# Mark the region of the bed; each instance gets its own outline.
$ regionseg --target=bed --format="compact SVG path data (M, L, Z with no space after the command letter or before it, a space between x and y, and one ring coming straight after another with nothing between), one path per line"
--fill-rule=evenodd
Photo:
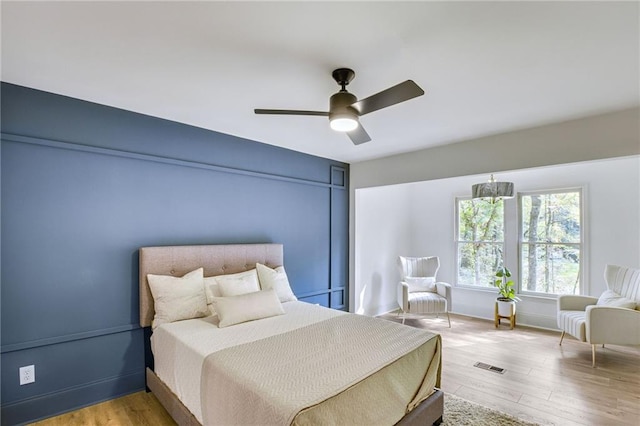
M142 247L139 255L140 326L147 328L149 362L146 371L147 386L179 425L239 424L378 424L423 425L440 424L443 411L443 394L440 389L441 336L387 321L341 312L298 301L281 303L285 314L220 328L217 315L162 324L151 333L149 329L154 318L154 302L147 278L148 274L180 277L198 268L204 268L204 277L222 276L251 270L259 263L271 268L283 265L283 247L279 244L235 244L217 245ZM303 366L301 360L316 367Z

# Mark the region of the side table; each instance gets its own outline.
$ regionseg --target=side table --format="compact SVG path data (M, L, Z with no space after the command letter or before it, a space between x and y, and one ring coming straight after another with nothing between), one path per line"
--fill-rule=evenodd
M498 328L501 319L508 319L510 324L510 329L514 328L516 324L515 304L511 304L510 309L511 311L509 316L507 316L499 315L498 304L497 300L495 303L495 310L494 315L495 313L494 322L495 328Z

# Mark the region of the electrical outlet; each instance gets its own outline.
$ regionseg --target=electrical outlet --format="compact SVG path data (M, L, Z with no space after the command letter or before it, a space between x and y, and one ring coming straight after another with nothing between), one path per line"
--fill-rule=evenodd
M20 385L24 385L35 382L35 367L34 365L30 365L28 366L20 367L19 370L20 381Z

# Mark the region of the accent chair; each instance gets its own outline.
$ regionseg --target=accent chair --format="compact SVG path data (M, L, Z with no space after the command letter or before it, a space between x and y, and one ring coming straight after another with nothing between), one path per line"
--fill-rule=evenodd
M397 300L403 317L402 321L404 325L406 314L435 314L446 313L448 322L451 328L449 313L451 305L451 284L436 281L436 275L440 265L439 257L410 257L398 256L398 262L401 278L397 288Z
M608 289L599 298L587 296L569 295L560 295L557 301L558 306L557 323L562 332L560 342L560 346L566 333L581 341L590 343L592 347L592 367L595 367L596 345L614 344L619 345L640 345L640 269L636 269L613 265L606 265L604 276Z

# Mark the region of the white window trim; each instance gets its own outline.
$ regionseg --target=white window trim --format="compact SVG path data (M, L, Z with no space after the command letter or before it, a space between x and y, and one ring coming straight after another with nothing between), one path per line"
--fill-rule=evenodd
M504 262L510 269L517 286L516 293L526 299L557 300L558 294L531 292L521 292L521 256L520 252L521 232L521 219L520 196L538 193L544 194L551 193L559 193L573 191L580 191L581 233L580 295L590 294L591 286L589 278L589 229L588 222L589 218L587 209L588 185L566 187L541 190L521 191L512 199L504 200L505 239L504 244ZM453 268L454 286L466 290L497 293L496 288L467 285L458 282L458 231L459 221L458 200L471 199L471 196L455 196L453 201L454 205L453 254L454 263ZM509 262L512 258L517 261L512 266Z

